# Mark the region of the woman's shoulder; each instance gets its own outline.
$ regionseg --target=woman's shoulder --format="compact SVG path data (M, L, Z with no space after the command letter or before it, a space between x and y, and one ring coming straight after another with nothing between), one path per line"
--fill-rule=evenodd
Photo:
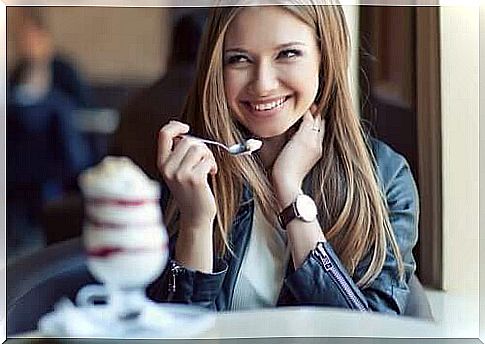
M411 175L409 165L405 157L396 151L387 144L375 138L369 137L369 144L372 151L378 176L385 191L389 186L399 175L403 173Z
M377 160L392 162L396 162L400 160L406 160L403 156L386 143L378 139L373 137L369 137L368 140L371 148L376 159Z

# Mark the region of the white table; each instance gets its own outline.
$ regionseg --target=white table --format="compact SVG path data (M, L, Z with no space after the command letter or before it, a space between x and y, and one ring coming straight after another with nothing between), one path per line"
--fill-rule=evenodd
M410 337L446 337L450 335L438 323L406 317L388 316L376 313L363 313L339 309L304 307L289 307L287 308L278 308L254 311L217 313L214 326L205 332L199 334L195 338L211 339L216 338L279 337ZM18 337L41 337L40 332L25 333ZM171 338L188 338L183 333Z
M200 336L204 338L233 338L256 337L348 337L354 336L365 337L438 337L443 336L441 327L433 322L419 320L407 317L387 316L375 313L366 313L337 309L301 307L288 307L290 308L272 309L233 313L222 313L217 316L215 326L209 331Z

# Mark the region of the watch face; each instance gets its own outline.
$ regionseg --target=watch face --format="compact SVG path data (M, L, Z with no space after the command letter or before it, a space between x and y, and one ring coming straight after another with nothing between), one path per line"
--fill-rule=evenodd
M295 206L300 219L306 222L311 222L315 220L316 218L317 213L317 209L315 204L312 198L306 195L299 195L296 200L296 202Z

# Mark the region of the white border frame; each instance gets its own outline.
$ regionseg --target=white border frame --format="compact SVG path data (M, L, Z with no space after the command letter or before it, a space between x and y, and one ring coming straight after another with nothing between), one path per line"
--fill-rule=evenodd
M1 28L1 42L6 48L6 6L109 6L132 7L199 7L211 6L215 2L208 0L142 0L138 1L132 0L79 0L75 3L57 0L24 1L18 0L7 1L2 0L0 10L0 23L5 23ZM480 283L479 301L480 306L479 323L479 338L485 339L485 261L485 240L485 236L480 232ZM0 129L5 147L6 83L6 49L1 49L2 55L0 70L2 77L1 99L0 104L3 116L3 125ZM477 0L441 0L438 5L445 6L480 6L480 31L484 30L485 20L485 6ZM417 5L437 5L438 1L409 0L396 3L393 1L392 5L408 6ZM389 5L389 1L354 1L342 0L340 4L347 5ZM4 298L0 307L0 336L5 339L5 316L6 308ZM0 254L3 258L1 265L2 272L0 276L0 289L5 294L5 244L4 240L3 249ZM5 193L5 149L4 147L2 161L2 180L3 196ZM485 42L483 36L485 32L480 32L480 63L484 55L483 48ZM2 209L4 237L5 239L5 196L4 196ZM485 92L480 87L480 106L485 103ZM263 4L272 4L272 1L252 1L252 3ZM480 213L485 213L485 205L481 201ZM485 191L485 187L480 187L480 201ZM485 72L480 71L480 81L483 81ZM484 170L480 160L480 177ZM484 141L480 135L480 147ZM460 252L456 252L456 258L459 259ZM484 129L480 121L480 129ZM355 342L363 342L357 338ZM483 222L480 218L480 228ZM234 1L227 1L228 4Z

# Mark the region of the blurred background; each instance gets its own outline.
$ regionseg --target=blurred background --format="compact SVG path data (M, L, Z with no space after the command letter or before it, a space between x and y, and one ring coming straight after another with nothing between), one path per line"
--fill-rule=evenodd
M9 261L47 245L80 235L82 220L82 203L76 179L81 171L96 164L107 154L128 155L153 178L158 178L155 163L155 145L158 129L170 118L175 118L179 113L193 74L198 45L207 13L205 9L132 8L56 7L8 7L7 12L7 70L8 76L7 101L7 257Z
M177 117L192 79L199 38L208 11L202 8L26 7L7 7L7 259L9 263L28 253L81 234L83 209L76 178L82 170L97 163L108 154L129 156L154 179L159 179L155 166L156 136L159 129L169 119ZM416 179L421 197L420 236L415 252L418 265L418 275L426 287L440 289L477 288L478 265L474 263L479 251L473 244L478 242L478 197L474 195L478 182L474 164L478 164L478 107L474 98L474 73L479 61L471 48L477 43L478 29L465 23L478 23L478 14L471 8L347 6L346 10L353 43L351 78L355 104L371 134L382 139L407 158ZM458 250L464 254L459 262L451 255Z

